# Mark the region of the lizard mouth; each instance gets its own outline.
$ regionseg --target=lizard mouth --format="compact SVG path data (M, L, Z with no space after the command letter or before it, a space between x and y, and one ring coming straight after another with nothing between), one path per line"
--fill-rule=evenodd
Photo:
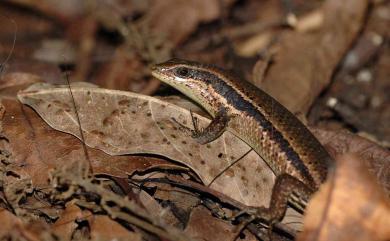
M185 81L187 79L180 78L176 76L175 77L174 69L170 66L165 63L161 63L163 64L157 64L150 67L152 68L150 68L152 76L168 84L173 83L171 84Z
M163 81L167 79L169 77L165 74L164 73L164 68L160 66L157 64L158 65L154 65L150 68L152 76L153 76L158 79Z

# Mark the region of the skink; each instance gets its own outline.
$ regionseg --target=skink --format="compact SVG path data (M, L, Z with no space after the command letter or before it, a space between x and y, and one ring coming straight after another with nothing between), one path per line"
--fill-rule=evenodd
M310 197L326 179L329 167L333 161L326 150L306 127L290 112L273 98L250 83L233 77L223 70L217 67L184 60L174 59L167 62L152 66L152 75L186 95L202 106L213 118L212 122L202 131L195 130L192 135L200 143L204 144L215 140L226 130L231 132L249 145L265 160L276 176L269 207L258 207L255 213L258 218L273 224L282 219L289 203L293 208L303 213L307 202Z

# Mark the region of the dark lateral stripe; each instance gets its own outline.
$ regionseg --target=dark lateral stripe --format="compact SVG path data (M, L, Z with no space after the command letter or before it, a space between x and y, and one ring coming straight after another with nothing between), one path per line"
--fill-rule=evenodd
M260 123L261 126L265 129L272 132L271 138L277 143L279 144L281 150L285 153L289 160L296 169L300 172L302 176L307 178L310 182L314 184L315 182L308 169L304 164L297 153L283 136L281 132L274 128L271 122L267 120L263 114L250 102L246 100L231 86L228 83L212 73L200 70L197 70L197 74L191 77L197 78L195 79L206 81L212 86L214 90L225 98L230 105L237 109L246 113L251 116Z

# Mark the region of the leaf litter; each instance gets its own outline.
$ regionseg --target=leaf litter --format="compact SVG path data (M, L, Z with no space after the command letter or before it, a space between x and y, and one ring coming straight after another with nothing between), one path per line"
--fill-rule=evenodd
M89 146L103 151L111 155L137 154L144 153L161 155L184 164L197 173L205 185L209 185L212 180L238 159L242 158L238 164L233 166L213 183L211 187L224 193L248 205L257 205L266 204L269 200L264 198L271 192L273 177L266 165L253 151L245 155L251 148L230 133L225 133L222 137L213 142L206 145L200 145L185 132L180 130L178 125L171 120L174 118L185 125L191 127L191 119L189 111L154 98L133 93L95 88L72 87L72 90L85 139L85 143ZM17 95L20 101L32 107L53 128L80 137L77 120L71 105L69 91L67 87L40 88L34 85ZM202 126L207 124L208 119L197 115ZM251 183L246 179L253 176L257 180ZM227 183L233 184L229 189L225 188Z
M228 133L209 147L199 146L180 132L171 120L172 115L191 128L188 111L164 102L141 96L106 90L72 84L72 88L79 92L76 98L77 111L82 111L82 130L90 135L86 138L88 157L84 156L82 142L63 131L78 136L79 132L72 100L63 87L58 93L51 86L35 85L41 95L46 89L46 100L32 100L40 109L40 115L57 115L50 125L60 126L61 132L53 130L30 109L16 101L15 92L34 82L64 83L57 64L75 65L70 79L85 80L114 89L130 90L150 94L171 92L148 74L147 65L175 56L216 64L236 71L266 89L296 113L304 116L318 95L329 86L334 89L327 94L340 94L345 104L322 110L323 116L312 114L310 124L325 116L326 128L334 131L312 130L333 155L352 151L360 157L351 162L340 161L336 170L335 193L352 194L351 183L356 185L356 190L375 190L375 194L389 196L389 151L354 134L334 129L331 122L349 123L343 127L373 140L386 140L387 127L376 122L386 123L386 96L375 96L379 89L386 90L386 41L377 41L386 37L385 22L389 15L385 1L334 1L300 3L293 1L160 1L112 1L108 4L79 5L69 0L68 6L42 1L38 3L6 0L12 4L0 4L0 9L18 24L18 37L8 21L0 23L2 29L0 54L5 60L1 84L2 118L0 199L3 210L0 216L6 221L0 235L8 239L49 240L63 240L155 239L155 235L173 240L285 240L294 238L297 229L304 231L298 239L304 240L308 231L321 229L321 223L308 220L304 227L291 225L295 221L291 219L271 231L251 223L242 233L239 226L227 220L233 213L250 205L267 204L274 176L252 151L232 167L228 165L241 157L249 147ZM378 226L368 226L352 212L339 213L330 208L329 217L340 222L325 222L326 226L318 237L356 239L350 227L361 226L360 239L376 232L378 240L386 240L386 219L378 215L370 216L369 222ZM371 102L356 96L356 84L351 85L351 74L364 87L376 84ZM118 96L134 103L137 124L129 122L124 116L133 114L120 106ZM60 50L52 48L43 53L46 43L67 43L69 52L75 55L66 61ZM383 214L389 210L385 198L379 202L355 193L360 202L377 204ZM352 176L365 172L355 166L358 162L377 178L371 183L365 177L361 183ZM356 47L348 51L357 64L351 65L350 58L345 58L346 68L341 65L342 78L338 78L337 70L344 55L357 39ZM355 201L335 194L335 207ZM367 62L379 70L367 83ZM87 90L92 90L96 103L89 110ZM366 37L376 41L367 56L367 41L359 41ZM369 208L356 202L355 209L368 213ZM322 205L312 205L307 212L324 210ZM94 178L86 173L88 158L93 170ZM57 29L65 29L66 37L59 39ZM59 113L50 112L43 103L49 104ZM203 127L210 120L200 117ZM361 118L352 118L351 113L360 113ZM189 16L180 22L175 16ZM341 175L346 177L343 182L336 181ZM327 230L337 230L324 237ZM382 189L375 188L376 183L382 184ZM9 60L11 46L15 47ZM247 51L241 56L240 48ZM339 113L345 120L337 119ZM251 163L257 158L261 163ZM129 141L136 144L130 148ZM20 6L25 10L20 14Z

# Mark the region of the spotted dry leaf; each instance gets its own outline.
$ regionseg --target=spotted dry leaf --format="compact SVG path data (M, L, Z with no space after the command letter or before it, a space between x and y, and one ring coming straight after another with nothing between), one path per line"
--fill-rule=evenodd
M2 130L1 134L6 138L0 142L0 147L3 151L3 158L8 157L9 161L3 161L7 169L1 171L4 173L13 173L13 175L5 175L0 178L4 185L4 190L17 194L13 200L18 204L17 198L23 198L24 193L20 192L21 188L27 190L29 188L46 190L48 183L50 169L51 170L73 161L80 162L87 161L80 141L76 138L68 134L53 130L31 109L12 99L2 99L2 105L3 115L1 121ZM94 174L104 174L124 178L136 171L145 171L150 168L176 169L179 166L162 159L152 157L132 156L111 156L97 149L87 148L87 150Z
M250 147L230 133L226 133L216 140L206 145L200 145L184 132L178 128L172 117L191 128L191 119L189 111L172 104L150 97L127 92L88 87L73 86L72 89L86 144L91 147L99 149L112 155L119 155L145 153L161 155L184 164L196 172L203 181L207 185L233 162L241 157L250 150ZM255 152L251 151L235 165L227 170L212 184L212 188L248 205L268 205L274 177L272 173L261 159ZM80 137L78 124L68 86L55 88L47 85L37 84L18 94L20 101L34 108L47 123L54 128ZM209 120L197 115L201 126L206 126Z

